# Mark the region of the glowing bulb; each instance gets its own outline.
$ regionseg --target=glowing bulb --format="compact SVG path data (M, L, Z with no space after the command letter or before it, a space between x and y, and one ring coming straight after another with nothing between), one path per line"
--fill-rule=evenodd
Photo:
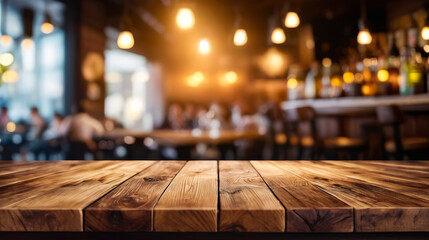
M0 39L0 43L4 46L6 47L10 46L13 42L13 39L8 35L2 35Z
M18 79L18 73L16 71L12 70L8 70L6 71L2 74L2 78L3 82L8 83L12 83L17 81Z
M128 31L122 31L119 35L117 40L117 44L119 48L124 49L129 49L133 47L134 45L134 38L132 33Z
M342 82L340 78L338 77L333 77L331 80L331 85L335 87L340 87L342 86Z
M14 59L14 56L10 53L5 53L0 55L0 64L4 66L9 66L13 63Z
M187 78L187 84L192 87L198 87L204 80L204 74L201 72L197 72Z
M425 44L423 48L426 53L429 53L429 46L427 43L426 46Z
M13 122L8 122L6 126L7 131L10 132L14 132L16 129L16 124Z
M300 20L298 14L295 12L288 12L285 18L285 22L284 23L287 28L295 28L299 26L300 22Z
M297 87L298 83L297 79L295 78L290 78L287 82L287 86L289 89L293 89Z
M429 26L426 26L422 28L421 32L421 36L423 40L429 40Z
M356 72L355 77L357 83L361 83L364 79L364 77L362 73L357 73Z
M382 69L378 71L377 76L377 77L380 82L384 82L388 81L389 77L389 72L386 70Z
M34 44L33 40L29 38L25 38L21 43L21 47L25 50L29 50L29 49L33 48Z
M49 34L53 32L54 31L54 27L53 24L52 24L49 22L44 22L41 26L41 32L45 34Z
M366 29L362 30L361 30L358 35L357 38L358 43L362 45L367 45L371 43L372 41L372 37L368 30Z
M284 32L281 28L278 27L274 29L271 35L271 39L274 44L281 44L285 42L286 40L286 36Z
M190 29L194 26L195 20L194 14L193 13L191 9L187 8L180 8L178 12L176 18L176 22L179 27L180 28L185 30Z
M204 55L206 55L206 54L210 53L211 49L209 41L206 39L202 39L199 43L199 52Z
M331 67L332 63L332 60L329 58L326 57L322 59L322 63L323 67L327 68Z
M230 71L226 73L225 76L225 81L230 84L232 84L236 82L238 78L237 74L234 71Z
M349 84L353 82L354 78L354 74L351 72L346 72L343 74L343 78L344 82L348 83Z
M237 29L234 36L234 44L237 46L244 46L247 42L247 34L245 30L243 29Z

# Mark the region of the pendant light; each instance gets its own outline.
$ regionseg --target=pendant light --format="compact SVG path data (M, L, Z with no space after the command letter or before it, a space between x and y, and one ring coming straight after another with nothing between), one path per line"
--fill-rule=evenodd
M119 48L124 49L129 49L133 47L135 42L134 41L134 37L131 31L128 30L131 24L131 21L128 15L128 1L124 1L124 6L122 25L122 31L119 35L117 40L117 44Z
M176 18L176 22L179 28L183 30L187 30L192 29L195 23L195 19L193 11L189 8L180 8L177 13Z
M271 39L272 43L277 44L281 44L285 42L286 40L286 36L282 28L278 27L277 27L272 31L271 35Z
M372 41L372 37L370 31L369 31L367 22L366 13L365 0L362 0L361 9L361 18L358 23L359 27L359 31L360 30L357 37L357 42L361 45L369 45Z
M5 47L8 47L12 45L13 41L12 36L11 38L8 34L7 36L6 30L7 24L6 25L7 15L7 0L2 0L2 5L1 24L1 33L2 35L0 39L0 44Z
M288 28L296 28L298 27L300 23L300 19L297 13L295 12L288 12L286 15L284 25Z
M40 28L41 32L45 34L49 34L53 32L54 30L54 24L53 26L49 13L48 15L47 7L48 3L49 2L45 1L45 6L44 21L41 26Z
M24 37L22 41L21 42L21 48L25 50L28 50L33 48L34 46L34 42L32 38L33 36L33 30L34 16L34 12L32 9L26 8L22 10L22 14L24 26Z
M235 31L233 41L235 46L244 46L247 42L248 39L246 30L242 27L241 22L241 17L239 12L238 15L238 16L235 22L234 27Z
M429 4L425 7L426 9L426 15L424 27L421 30L421 36L423 40L428 41L429 39Z

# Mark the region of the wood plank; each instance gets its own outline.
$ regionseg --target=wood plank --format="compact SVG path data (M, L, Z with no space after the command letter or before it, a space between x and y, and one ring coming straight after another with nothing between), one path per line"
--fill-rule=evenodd
M220 206L219 231L224 232L232 231L239 232L283 232L285 229L285 210L264 182L257 172L248 161L219 161L219 170Z
M290 161L278 163L280 167L306 179L316 186L341 200L351 206L355 208L355 231L360 232L385 232L408 231L427 231L429 224L429 201L412 197L372 184L368 182L349 178L336 174L335 168L328 171L322 170L314 167L315 162L303 161L299 162Z
M24 166L16 166L17 170L10 173L0 175L0 186L5 186L14 184L20 182L28 181L28 180L40 178L51 174L70 171L72 169L76 166L81 165L88 163L87 161L66 161L56 164L52 163L48 164L33 164L29 166L22 167Z
M154 231L159 232L217 232L218 182L217 161L190 161L185 165L172 182L160 199L154 210Z
M29 181L33 186L29 194L22 200L14 202L0 206L0 231L83 231L83 225L82 210L99 198L107 193L121 183L152 164L152 161L127 161L115 162L111 161L109 162L94 162L90 164L84 165L80 172L72 171L55 175L51 175ZM91 167L95 164L94 171ZM16 184L18 187L23 182Z
M15 162L11 161L7 161L0 166L0 176L17 172L23 171L34 168L35 167L44 165L48 164L48 162L42 161L34 161L30 162L24 161Z
M273 192L286 208L287 212L287 217L286 232L353 232L353 208L334 197L322 191L311 184L307 181L278 166L277 162L269 161L252 161L251 163L261 175Z
M116 188L111 192L93 204L84 211L85 221L84 231L126 232L132 232L136 231L143 232L149 232L153 231L153 208L168 185L174 177L186 162L182 161L159 161L147 168L143 171L128 180Z

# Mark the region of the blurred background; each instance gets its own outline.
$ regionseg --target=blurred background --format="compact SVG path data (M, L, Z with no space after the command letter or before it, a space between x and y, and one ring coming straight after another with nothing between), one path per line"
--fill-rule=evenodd
M117 159L403 159L424 159L429 147L429 97L428 92L429 54L429 0L349 0L264 0L2 0L0 7L0 96L1 160Z

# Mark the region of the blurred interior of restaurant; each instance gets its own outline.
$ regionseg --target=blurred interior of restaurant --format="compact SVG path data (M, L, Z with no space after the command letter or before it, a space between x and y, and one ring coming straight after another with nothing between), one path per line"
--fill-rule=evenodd
M159 159L314 160L423 160L429 157L429 0L152 0L0 0L0 159L19 161L54 160L117 160Z

